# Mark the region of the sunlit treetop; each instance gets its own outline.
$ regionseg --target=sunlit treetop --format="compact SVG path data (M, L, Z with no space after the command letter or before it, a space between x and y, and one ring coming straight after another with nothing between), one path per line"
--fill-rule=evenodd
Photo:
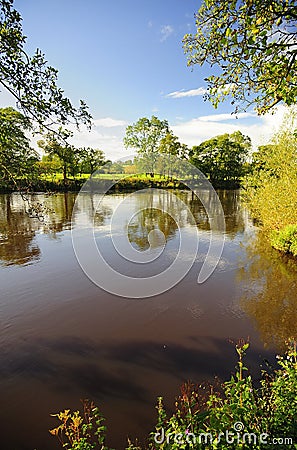
M265 113L281 102L287 105L291 105L297 103L297 0L205 0L196 16L197 34L189 34L184 37L184 49L188 57L189 66L209 64L214 69L214 73L206 79L208 86L205 98L211 101L215 107L228 96L231 96L235 112L248 109L253 103L259 115Z
M65 97L62 89L57 86L57 77L58 71L54 68L48 65L43 54L38 48L33 56L29 56L24 49L26 38L23 34L22 27L22 16L13 8L13 0L0 0L0 87L7 89L16 98L18 108L34 123L39 125L42 129L49 131L54 124L58 124L63 125L72 123L78 126L82 123L90 127L91 121L91 117L84 101L80 101L80 108L74 108L69 99Z

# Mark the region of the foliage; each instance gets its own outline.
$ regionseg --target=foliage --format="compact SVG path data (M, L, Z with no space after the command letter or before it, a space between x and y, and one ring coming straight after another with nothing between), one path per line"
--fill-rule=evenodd
M197 34L189 34L184 37L184 49L188 55L188 64L192 66L197 64L201 66L205 64L217 67L220 71L219 75L214 74L207 78L208 88L205 97L213 103L215 107L231 93L233 99L232 103L236 105L236 113L242 106L247 107L254 103L259 114L265 113L281 101L288 105L296 104L297 94L296 21L297 17L296 0L281 1L277 0L204 0L201 7L196 15Z
M161 139L159 147L160 157L157 164L159 172L165 175L167 172L167 176L171 176L173 171L176 167L177 164L180 165L181 159L185 159L188 154L188 149L185 144L181 144L176 136L170 131Z
M284 119L284 123L273 139L269 146L260 147L259 151L253 156L253 172L248 176L244 186L245 190L244 197L253 215L259 222L263 226L264 230L279 230L288 225L293 225L297 223L297 138L293 131L295 127L295 121L294 114L289 113Z
M39 176L43 178L47 178L52 180L56 178L57 172L59 172L61 168L61 162L58 156L56 155L43 155L41 159L42 160L37 163L38 173L39 171Z
M283 252L291 254L297 258L297 225L288 225L279 231L273 230L271 238L271 243L274 248Z
M218 136L203 142L199 145L192 148L189 153L191 163L197 167L209 178L211 182L215 184L227 182L227 184L240 182L241 178L245 173L245 168L244 164L248 156L251 146L251 141L249 137L244 135L239 131L232 134L226 134Z
M63 178L65 183L67 178L67 174L70 169L75 167L77 164L79 156L76 152L76 150L71 144L67 144L67 140L71 135L70 131L62 130L61 129L59 133L64 141L64 145L57 138L55 133L48 133L45 140L41 140L37 142L38 146L43 149L45 153L51 157L55 156L58 157L61 162L61 168L63 172Z
M250 375L245 375L248 369L244 365L243 358L249 344L242 341L235 346L238 356L237 372L218 389L201 385L197 387L190 383L185 384L182 388L181 395L176 403L176 408L174 414L167 418L161 398L158 403L158 422L156 428L156 433L152 433L152 440L150 448L165 449L207 449L261 449L270 448L269 444L274 437L291 438L293 443L296 442L297 432L296 412L297 408L297 373L296 346L291 345L286 355L278 360L280 369L276 370L272 376L264 371L259 388L256 388ZM284 446L279 443L278 448L288 448L287 442ZM261 443L259 439L261 435L265 441ZM161 434L165 437L161 442ZM291 448L297 448L294 443Z
M160 153L170 155L172 155L176 157L180 156L181 150L181 144L176 136L174 136L172 132L167 132L165 136L161 139L160 143L159 148Z
M296 343L290 343L284 357L278 357L278 368L271 374L264 370L257 388L244 364L244 357L250 343L241 340L235 345L238 356L237 372L230 379L217 387L204 385L196 386L188 381L181 387L181 394L175 404L175 410L172 416L168 416L163 405L163 400L161 396L157 403L158 418L156 427L150 438L149 449L175 450L174 449L239 449L245 450L252 449L269 449L273 443L280 449L297 448L297 360ZM61 434L69 440L72 450L97 448L91 446L94 441L88 435L94 428L90 427L90 419L83 420L79 412L72 414L67 410L57 415L62 424L50 432L56 436L60 437L61 444L65 446L65 440L61 439ZM104 429L101 416L97 422L101 448L104 449ZM141 446L134 444L129 440L127 450L141 450ZM86 426L83 432L84 422Z
M68 131L60 129L59 134L62 140L58 140L55 133L50 133L46 135L46 139L38 141L39 147L43 149L46 154L46 158L42 160L41 168L45 169L45 173L53 173L54 166L58 170L62 170L64 182L66 180L69 173L72 177L76 177L78 173L86 173L91 174L105 163L105 157L103 151L98 149L94 149L90 147L76 148L74 146L67 143L68 139L72 134Z
M152 116L151 119L145 117L140 119L135 123L126 127L126 134L124 140L124 144L126 148L134 148L146 160L147 170L153 172L159 149L162 139L165 138L169 131L168 121L164 120L159 120L156 116Z
M80 168L80 172L83 173L87 173L91 174L97 169L105 164L105 156L103 151L98 149L94 149L90 147L84 148L86 147L79 149Z
M16 179L19 178L33 178L33 174L35 174L35 164L38 159L38 154L30 147L30 143L26 133L30 128L30 124L27 118L11 107L0 109L0 176L4 183L10 179L13 178L16 187L18 186Z
M13 8L13 0L0 0L0 84L5 88L14 96L17 101L18 106L27 117L31 119L32 123L37 123L41 129L53 130L52 126L55 124L62 124L73 123L77 126L81 123L90 127L91 123L91 117L84 101L80 101L80 107L75 109L68 98L65 97L62 89L57 86L57 77L58 71L54 68L48 65L43 54L38 48L33 56L29 56L24 49L26 42L26 38L23 34L22 27L22 16Z
M125 164L124 167L124 173L127 174L135 174L137 170L135 164Z
M83 415L78 411L71 413L70 410L65 410L57 414L52 414L53 417L57 417L60 422L59 426L49 431L52 435L57 437L63 448L67 448L69 450L91 450L96 449L105 450L109 449L105 445L105 434L106 428L103 424L104 420L97 407L91 402L87 400L83 400Z

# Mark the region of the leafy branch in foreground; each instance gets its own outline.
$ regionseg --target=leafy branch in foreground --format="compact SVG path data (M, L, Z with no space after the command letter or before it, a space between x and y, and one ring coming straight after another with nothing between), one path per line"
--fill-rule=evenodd
M296 25L297 13L296 0L281 1L277 0L204 0L196 16L197 33L184 35L184 49L188 57L188 64L191 66L207 64L220 70L220 74L214 74L205 79L209 85L205 97L213 103L215 107L230 94L233 98L231 103L235 105L235 113L255 103L258 114L264 114L280 102L291 105L297 102L297 49L296 45L297 33Z
M22 27L22 16L13 8L13 0L0 0L0 84L11 93L17 101L17 105L28 118L34 123L38 124L40 129L50 131L55 124L65 125L71 123L78 127L80 123L91 127L91 116L88 111L88 108L84 101L80 100L80 106L78 109L74 108L69 99L65 97L62 89L58 87L57 82L58 71L54 68L48 65L43 54L38 48L33 56L29 56L24 49L26 38L23 34Z

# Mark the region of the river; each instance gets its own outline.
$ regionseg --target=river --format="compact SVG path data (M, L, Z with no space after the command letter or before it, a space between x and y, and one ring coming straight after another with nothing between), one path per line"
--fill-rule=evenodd
M106 195L95 215L95 240L115 270L127 276L146 277L159 273L172 263L178 252L179 229L182 230L185 246L189 249L198 230L199 246L197 256L186 276L172 287L152 297L140 298L121 297L106 291L90 280L77 259L73 247L72 232L88 229L89 218L94 215L94 201L84 201L84 217L78 209L72 218L76 194L34 195L28 199L46 207L39 218L29 217L27 204L18 194L0 195L0 258L1 376L0 399L1 448L8 450L45 450L61 448L47 430L57 425L57 420L49 415L67 408L76 409L81 408L80 399L89 398L97 404L107 420L107 443L117 449L124 449L127 437L143 439L153 428L156 418L155 404L158 396L163 395L167 406L171 410L182 382L189 379L198 382L218 377L224 381L233 370L237 360L233 343L242 338L250 340L251 346L245 361L257 379L260 373L259 365L267 360L273 363L275 354L289 337L296 336L297 311L296 265L281 258L256 236L256 230L240 201L239 191L222 191L218 192L224 212L226 227L224 232L211 235L211 225L202 204L187 191L175 193L189 208L192 215L187 214L177 201L165 200L167 213L155 207L156 195L148 191L139 196L124 194ZM110 241L109 229L114 212L124 200L128 201L127 211L134 213L128 224L124 218L125 209L116 217L114 226L119 236L127 230L127 236L134 250L141 254L151 248L153 253L163 246L165 251L146 268L144 264L130 266L126 259L109 251ZM223 252L213 273L205 282L198 284L197 277L205 259L211 237L219 247L224 242ZM162 232L149 240L149 232L157 228ZM179 218L178 224L170 215L172 209ZM84 240L84 232L78 238Z

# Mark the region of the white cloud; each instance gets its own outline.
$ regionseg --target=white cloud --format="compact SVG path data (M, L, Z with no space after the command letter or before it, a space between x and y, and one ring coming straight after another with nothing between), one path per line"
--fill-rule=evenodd
M117 120L109 117L105 117L107 118L95 119L93 122L95 126L107 128L123 126L127 126L127 122L123 120Z
M230 115L220 114L215 114L212 116L204 116L192 119L189 121L181 123L171 127L173 131L180 139L184 143L191 147L220 134L229 133L239 130L244 134L250 136L254 148L268 142L281 124L286 110L285 106L279 106L274 114L267 114L263 116L257 116L250 113L240 113L243 115L238 114L238 120L231 123L222 122L217 119L226 120L226 116L230 119ZM253 117L253 124L247 124L243 119L247 117ZM251 116L247 116L244 114L251 114Z
M116 128L112 128L110 131L107 129L112 127L107 127L103 129L97 126L98 127L93 127L91 131L85 130L78 131L73 129L74 135L71 142L77 147L90 147L102 149L105 154L107 159L116 160L126 155L127 151L124 147L123 142L123 138L125 133L124 129L120 127Z
M114 161L129 155L129 151L124 148L123 141L125 133L125 127L122 125L127 123L126 122L110 118L98 119L93 121L94 125L90 131L85 127L81 126L79 132L75 126L69 125L66 128L73 132L73 136L69 142L77 148L84 147L100 148L105 154L106 158ZM35 136L31 138L31 143L34 148L38 150L37 141L43 137L39 136Z
M152 28L153 24L154 23L150 20L149 19L147 26L149 27L147 28Z
M163 42L173 33L174 29L171 25L166 25L162 26L160 31L161 33L161 37L160 41Z
M246 118L251 117L256 117L256 113L251 113L245 112L247 113L230 114L232 113L226 114L217 114L204 116L200 116L198 120L205 122L219 122L229 120L233 120Z
M201 87L198 88L185 91L184 89L167 94L166 97L173 98L191 97L196 96L201 96L207 93L207 88ZM232 90L235 85L233 84L226 84L225 86L218 89L218 92L220 92L224 94L228 94Z
M183 90L172 92L166 95L166 97L173 98L191 97L196 96L201 96L205 94L206 93L206 89L202 87L198 87L200 88L184 91L186 90Z

